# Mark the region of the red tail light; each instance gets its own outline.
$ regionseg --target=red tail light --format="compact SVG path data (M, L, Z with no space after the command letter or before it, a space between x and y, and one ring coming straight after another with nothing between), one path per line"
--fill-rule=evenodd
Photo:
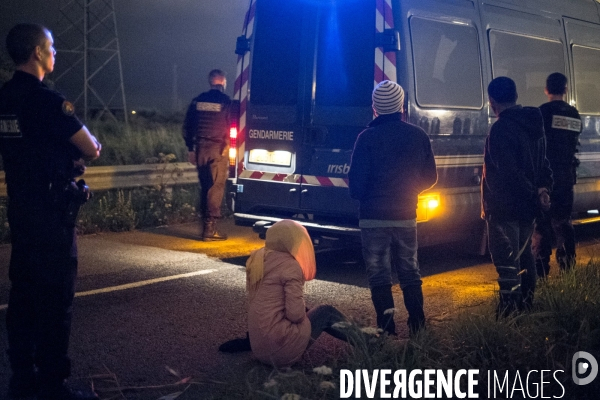
M229 165L231 166L235 166L236 164L236 154L237 150L236 146L238 130L237 129L237 125L233 124L230 127L230 140L229 161Z

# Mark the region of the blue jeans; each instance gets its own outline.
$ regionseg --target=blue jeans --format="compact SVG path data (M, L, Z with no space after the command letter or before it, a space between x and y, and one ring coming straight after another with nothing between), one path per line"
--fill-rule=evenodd
M536 283L536 274L535 263L531 248L531 240L533 229L533 221L509 221L497 220L490 216L487 220L489 248L492 259L499 275L499 283L501 306L507 308L511 311L515 308L521 308L523 300L526 306L531 306Z
M392 264L395 267L401 289L422 284L417 257L417 228L385 227L387 228L361 228L362 248L370 289L379 286L392 285Z

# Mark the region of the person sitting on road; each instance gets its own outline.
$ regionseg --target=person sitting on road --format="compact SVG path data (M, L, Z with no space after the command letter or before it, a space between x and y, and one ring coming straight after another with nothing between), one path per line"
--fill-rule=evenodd
M307 311L303 295L305 282L313 279L316 274L316 265L314 249L310 236L302 225L291 220L281 220L267 230L265 246L253 252L246 264L248 300L248 334L246 339L235 339L220 346L219 351L231 352L251 350L256 358L262 362L278 367L290 366L300 360L304 352L318 337L324 331L341 340L346 340L346 336L340 329L331 327L338 322L347 323L347 318L333 306L321 305Z

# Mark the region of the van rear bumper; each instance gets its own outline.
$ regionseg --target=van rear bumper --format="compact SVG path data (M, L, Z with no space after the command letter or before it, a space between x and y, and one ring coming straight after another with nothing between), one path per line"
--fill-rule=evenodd
M360 240L360 228L357 226L351 226L324 224L308 220L290 218L306 227L313 237L325 237L329 236L337 238L345 237ZM272 217L268 216L243 213L234 213L234 218L237 223L245 225L253 224L253 230L258 233L262 239L267 229L275 223L284 218Z

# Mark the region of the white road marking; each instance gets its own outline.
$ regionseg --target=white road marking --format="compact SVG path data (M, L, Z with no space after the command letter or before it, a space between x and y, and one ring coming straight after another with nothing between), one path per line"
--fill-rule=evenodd
M75 297L80 297L112 292L117 291L130 289L149 285L162 282L178 279L201 275L212 273L217 271L217 269L209 269L205 270L201 270L193 272L147 280L120 285L98 289L75 293ZM2 304L4 305L0 305L0 311L7 308L7 304Z

